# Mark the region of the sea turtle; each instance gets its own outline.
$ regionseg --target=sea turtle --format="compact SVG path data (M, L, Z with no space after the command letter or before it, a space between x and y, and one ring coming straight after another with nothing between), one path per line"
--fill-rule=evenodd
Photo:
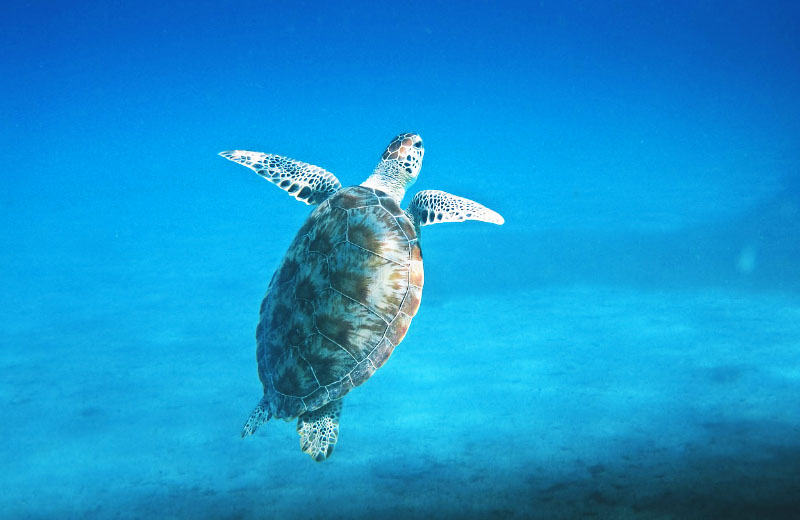
M473 201L433 189L417 192L405 212L400 206L406 190L417 180L425 150L421 137L408 132L394 137L371 176L360 185L344 188L336 177L322 168L277 155L240 150L223 152L219 155L250 168L307 205L317 205L298 232L272 278L260 309L260 319L256 330L258 373L265 393L242 429L242 437L250 435L272 416L288 420L296 419L302 450L319 462L330 456L337 441L342 398L381 367L403 339L420 303L423 284L423 267L419 238L421 226L437 223L473 220L504 224L501 215Z

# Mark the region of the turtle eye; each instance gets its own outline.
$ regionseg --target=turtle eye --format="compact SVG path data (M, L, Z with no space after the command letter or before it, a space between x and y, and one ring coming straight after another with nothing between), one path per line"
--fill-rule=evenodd
M418 141L412 145L416 148L421 148L422 146L422 141Z

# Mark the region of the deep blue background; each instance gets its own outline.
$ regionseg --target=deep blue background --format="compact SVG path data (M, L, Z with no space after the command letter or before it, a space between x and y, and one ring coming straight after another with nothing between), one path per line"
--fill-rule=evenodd
M796 30L800 9L792 2L540 2L527 5L487 2L329 4L325 3L89 3L32 3L10 6L2 21L3 63L1 108L5 121L0 142L5 157L2 205L11 222L8 251L41 247L44 240L52 251L74 247L76 239L96 254L140 255L140 246L175 237L234 226L256 243L255 230L270 223L293 228L305 211L213 156L219 149L244 148L284 154L324 166L349 183L358 183L369 173L385 143L398 131L417 131L425 137L428 153L417 189L440 188L481 199L507 216L509 233L585 230L672 232L737 219L759 203L797 186L798 109L800 38ZM244 221L257 207L262 212L258 224ZM741 237L730 254L758 237ZM133 234L137 240L122 246L117 241ZM40 261L58 261L58 253Z
M472 319L490 339L499 323L507 333L537 318L522 312L497 317L481 307L482 297L509 298L545 287L604 287L616 290L669 291L741 290L748 297L794 302L800 286L800 12L798 2L715 1L363 2L16 2L5 6L0 24L0 224L0 326L7 373L16 375L0 388L10 406L3 437L12 440L0 459L5 467L39 467L48 475L62 441L51 438L36 418L65 415L78 405L94 425L58 429L81 437L112 420L91 402L119 381L128 396L158 402L148 372L153 345L172 353L197 340L183 362L227 374L213 394L238 417L257 400L258 386L250 357L256 309L268 279L308 210L255 175L216 156L221 150L248 149L284 155L323 166L349 185L366 179L393 135L410 130L422 134L427 150L419 182L410 190L441 189L478 200L505 215L503 228L472 223L423 229L427 290L422 308L450 308L439 329L420 322L421 330L447 330L467 307L488 312ZM193 381L177 360L162 360L178 394ZM198 459L190 444L208 428L203 422L184 435L190 460ZM224 348L247 360L247 368L220 365ZM148 424L133 423L130 436L155 439ZM235 433L239 420L213 416L221 431ZM42 511L8 491L15 511ZM796 331L787 325L781 341L796 346ZM230 449L226 443L211 464L223 464ZM167 408L186 405L161 392ZM87 485L78 504L92 500L92 483ZM76 458L115 460L82 452ZM473 365L494 362L490 351ZM438 390L420 388L419 401ZM297 447L269 441L288 453ZM91 382L76 388L68 377ZM253 395L238 394L240 380ZM794 306L774 304L791 316ZM587 315L597 302L587 295ZM18 480L13 490L34 488ZM88 514L80 505L71 514Z

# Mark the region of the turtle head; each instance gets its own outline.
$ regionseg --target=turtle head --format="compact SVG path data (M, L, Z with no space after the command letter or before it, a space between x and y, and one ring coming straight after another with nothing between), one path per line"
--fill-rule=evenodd
M373 173L362 185L368 187L379 189L391 195L399 203L402 199L406 191L416 180L421 168L424 151L423 139L418 135L413 133L404 133L398 135L389 143Z
M382 162L396 161L410 181L407 187L414 183L421 169L424 152L424 147L422 139L419 135L411 133L405 133L397 136L392 140L383 153L382 158Z

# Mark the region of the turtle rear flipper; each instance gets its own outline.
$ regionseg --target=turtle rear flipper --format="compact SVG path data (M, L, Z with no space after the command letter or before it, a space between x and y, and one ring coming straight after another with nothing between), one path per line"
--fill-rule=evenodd
M242 438L253 434L260 426L260 425L269 420L272 415L267 405L262 397L262 399L251 413L244 426L241 433Z
M302 451L306 452L317 462L321 462L331 455L338 438L339 421L342 404L341 400L335 400L312 412L306 413L298 417L297 426Z

